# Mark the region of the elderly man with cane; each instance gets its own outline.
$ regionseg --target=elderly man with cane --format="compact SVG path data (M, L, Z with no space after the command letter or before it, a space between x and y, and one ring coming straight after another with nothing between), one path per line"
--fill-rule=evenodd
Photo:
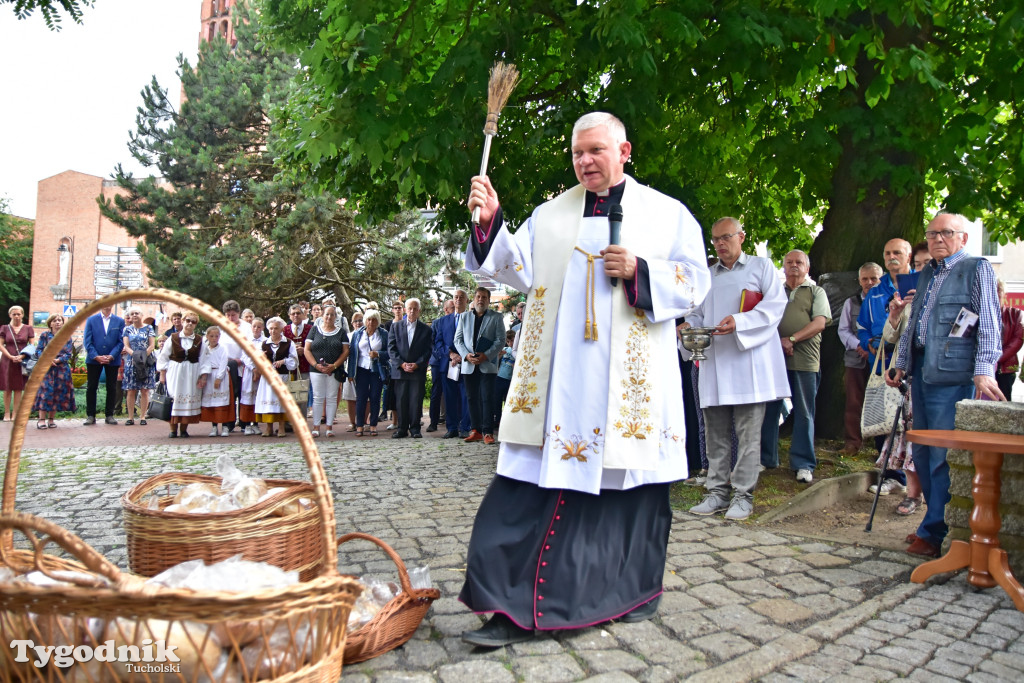
M910 375L915 429L950 430L954 428L955 406L958 401L974 397L1006 400L995 380L995 364L1001 354L1000 312L993 269L985 258L967 256L965 249L967 240L966 219L961 215L940 213L929 224L925 233L932 259L922 271L911 306L910 320L900 342L895 371L885 378L889 386L898 386L905 375ZM915 445L912 455L927 505L927 511L907 551L912 554L937 557L948 529L944 519L945 504L950 500L950 477L945 448ZM892 307L905 306L897 291Z

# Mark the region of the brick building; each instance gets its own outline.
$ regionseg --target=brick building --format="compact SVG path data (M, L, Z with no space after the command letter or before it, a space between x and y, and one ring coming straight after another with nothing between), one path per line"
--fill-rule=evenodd
M29 316L35 326L40 326L50 314L63 312L69 303L79 309L99 296L116 290L140 288L148 284L146 273L136 249L138 242L124 230L101 215L96 199L101 196L109 200L122 191L114 181L75 171L69 170L39 182L34 236ZM158 303L136 301L146 315L162 318ZM118 312L119 316L127 306L123 305Z

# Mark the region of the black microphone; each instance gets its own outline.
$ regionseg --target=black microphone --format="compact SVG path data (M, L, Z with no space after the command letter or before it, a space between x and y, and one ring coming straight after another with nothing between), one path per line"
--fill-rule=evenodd
M623 218L623 212L620 204L615 204L610 207L608 218L609 220L609 230L610 234L609 245L620 245L621 225ZM615 288L618 284L618 278L612 276L611 281L611 286Z

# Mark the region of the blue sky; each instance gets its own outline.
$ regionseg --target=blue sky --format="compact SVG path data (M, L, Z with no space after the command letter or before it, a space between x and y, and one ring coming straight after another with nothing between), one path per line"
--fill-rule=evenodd
M38 11L26 20L17 20L9 3L0 6L0 100L0 197L6 197L13 215L35 218L37 184L41 180L69 169L108 178L119 161L135 172L140 171L127 150L128 132L135 129L136 108L142 104L140 93L154 75L176 97L180 91L176 58L180 52L194 64L197 51L201 0L96 0L94 8L86 8L82 26L65 19L61 31L49 31Z

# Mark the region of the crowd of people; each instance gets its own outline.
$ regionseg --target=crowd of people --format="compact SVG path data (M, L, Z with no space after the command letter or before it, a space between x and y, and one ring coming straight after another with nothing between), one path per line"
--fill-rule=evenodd
M215 325L199 336L195 312L175 313L163 335L134 307L123 320L107 308L85 321L87 425L95 424L100 376L107 380L105 422L113 425L118 383L127 396L129 426L138 396L141 425L158 380L171 398L170 438L188 437L191 424L210 422L210 437L234 433L285 437L289 416L254 360L262 355L281 378L307 384L313 437L334 437L341 401L355 437L374 437L385 420L392 439L421 438L427 379L431 380L426 433L446 428L442 438L496 445L496 429L503 428L496 472L474 521L461 600L476 612L495 615L481 628L462 634L471 645L493 647L528 640L536 629L574 629L613 618L628 622L648 620L658 611L672 515L668 484L703 471L706 494L690 513L742 521L752 513L759 473L779 466L779 425L790 400L794 430L787 463L796 481L811 484L817 465L814 428L823 331L832 319L827 293L810 279L809 254L795 249L784 255L782 280L771 260L744 252L746 234L740 220L726 216L712 223L710 240L718 259L708 264L700 227L685 206L623 174L632 150L621 120L597 111L579 119L572 130L572 162L579 184L545 203L514 233L507 226L497 192L487 176L474 177L467 207L480 211L466 254L466 268L529 294L516 307L510 328L491 306L489 289L458 290L428 326L418 298L393 302L388 321L372 301L346 321L333 300L295 303L282 317L260 318L229 300L221 308L242 343ZM1007 306L988 260L966 255L967 223L961 215L940 213L928 224L922 244L890 239L883 248L883 267L870 261L858 269L860 291L844 302L837 332L845 348L845 449L859 452L865 387L874 372L892 387L911 381L907 428L951 429L958 399L1008 400L1024 335L1020 310ZM881 473L873 493L905 493L898 514L926 513L907 541L909 553L936 557L947 531L942 514L950 492L945 449L910 445L899 432L876 438ZM0 328L0 384L9 416L23 388L22 353L34 336L19 307L11 308L11 323ZM55 411L73 409L68 344L51 365L36 400L40 429L53 428ZM691 327L714 336L703 360L694 363L682 342ZM66 321L51 315L37 345L36 357ZM622 219L621 242L609 243L609 215Z

